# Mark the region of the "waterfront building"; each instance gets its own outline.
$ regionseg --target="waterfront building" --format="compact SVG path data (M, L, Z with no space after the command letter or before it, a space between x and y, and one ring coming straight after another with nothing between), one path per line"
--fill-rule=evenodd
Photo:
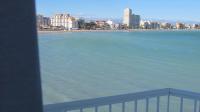
M78 23L77 19L73 17L69 17L68 20L68 30L78 30Z
M97 27L98 30L107 30L111 29L110 25L106 22L108 21L101 20L97 20L99 21L95 21L95 23Z
M132 10L130 8L126 8L124 11L123 22L123 24L127 26L128 28L132 28Z
M192 29L192 25L190 24L185 24L185 29Z
M41 27L40 26L42 23L43 19L43 15L37 15L37 20L36 18L37 22L37 27Z
M151 28L150 25L150 21L141 21L140 24L140 28L145 29L150 29Z
M82 18L77 18L78 26L79 29L84 29L86 21L85 23L85 20Z
M58 14L54 15L51 19L51 25L55 27L62 27L67 30L78 29L78 22L75 18L70 16L69 14Z
M132 28L135 29L139 28L140 24L140 15L136 15L132 13L132 9L128 8L127 7L124 11L123 24L127 26L127 28L132 29Z
M85 22L84 25L84 29L91 30L96 30L97 28L96 29L97 26L95 22L89 21L91 22Z
M194 29L200 29L200 24L193 24L192 27Z
M123 29L121 27L122 25L118 23L117 23L115 24L114 25L114 29Z
M102 20L97 20L99 21L95 21L95 22L98 28L99 27L100 28L106 25L106 21Z
M58 27L62 26L67 28L68 26L68 18L71 16L68 14L55 14L51 19L51 25L54 26Z
M111 27L109 28L113 29L115 28L115 23L113 21L109 20L105 22Z
M150 22L150 29L160 29L160 23L156 22Z
M173 27L174 26L170 23L162 23L161 26L162 29L172 29Z
M134 15L133 13L132 18L132 24L133 22L132 27L134 29L138 29L140 26L140 22L141 20L140 15Z
M45 17L42 15L37 15L37 20L36 18L37 22L37 28L42 29L51 27L50 26L50 18L49 17Z
M176 28L179 29L185 29L185 24L183 23L178 23L180 22L176 23Z
M159 22L149 21L141 21L140 24L140 28L145 29L160 29L161 28L161 24Z

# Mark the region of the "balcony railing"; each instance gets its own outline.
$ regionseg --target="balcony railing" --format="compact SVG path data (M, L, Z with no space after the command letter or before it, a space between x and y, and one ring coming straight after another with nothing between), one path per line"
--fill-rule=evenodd
M143 108L144 112L152 112L150 108L150 104L155 102L155 111L152 111L154 112L158 112L163 111L163 108L161 109L161 105L163 106L162 107L165 106L165 112L171 112L170 107L174 106L175 107L179 109L175 111L181 112L185 112L184 107L192 108L192 111L190 110L189 112L196 112L200 112L200 93L191 92L182 90L167 88L166 89L152 90L150 91L140 92L129 94L120 95L114 96L104 97L92 99L76 101L64 103L53 104L45 105L44 108L44 112L67 112L77 110L80 112L85 112L84 109L91 108L95 111L93 112L97 112L99 111L99 107L103 106L107 106L108 107L106 111L107 112L114 112L112 106L116 104L120 104L121 105L120 109L117 110L120 112L126 112L126 104L130 102L134 102L133 108L132 112L139 112L138 109L139 104L143 105ZM193 102L184 106L184 100L189 100ZM165 101L160 102L161 96ZM178 99L178 101L174 102L174 98ZM137 103L142 100L144 102L142 103ZM150 99L155 99L155 101L151 102L152 100ZM163 103L165 103L166 104L161 104ZM199 104L199 106L196 105Z

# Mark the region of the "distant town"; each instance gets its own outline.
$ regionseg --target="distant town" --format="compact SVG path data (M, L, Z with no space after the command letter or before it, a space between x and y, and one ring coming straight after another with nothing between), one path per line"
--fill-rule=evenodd
M45 17L42 15L37 15L37 29L40 31L68 31L95 30L125 30L144 29L156 30L163 29L200 29L200 24L187 24L182 22L178 22L174 24L167 22L151 21L141 20L141 19L140 15L133 14L132 9L128 8L127 7L124 11L123 20L122 22L115 22L112 20L92 20L86 21L85 19L81 18L74 17L69 14L56 14L52 17Z

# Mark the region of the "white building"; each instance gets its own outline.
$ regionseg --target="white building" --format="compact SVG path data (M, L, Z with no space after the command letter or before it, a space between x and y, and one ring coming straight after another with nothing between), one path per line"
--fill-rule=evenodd
M73 17L72 17L68 14L58 14L54 15L51 19L51 25L55 27L64 27L64 29L69 30L74 29L78 29L78 21Z
M140 23L140 27L143 29L160 29L161 28L161 24L159 22L149 21L141 21Z
M114 29L115 25L115 23L113 21L109 20L105 22L111 27L109 28Z
M127 26L128 28L132 28L136 29L139 28L140 24L140 15L138 15L132 14L132 10L130 8L126 8L124 11L123 24Z
M126 8L124 11L123 22L123 24L130 28L132 27L132 10L130 8Z
M140 27L143 29L150 29L150 23L151 25L150 21L141 21L140 23Z

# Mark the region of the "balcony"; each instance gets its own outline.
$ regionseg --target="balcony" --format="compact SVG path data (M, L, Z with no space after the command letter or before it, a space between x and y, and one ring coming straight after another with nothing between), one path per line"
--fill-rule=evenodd
M191 92L187 91L169 88L164 89L154 90L148 91L121 95L105 97L98 98L85 100L76 101L63 103L44 105L44 112L70 112L68 111L88 112L83 110L88 108L93 109L93 112L98 112L100 107L104 106L105 107L106 105L107 109L106 112L115 112L112 107L117 104L119 105L120 103L120 106L118 106L118 112L126 112L126 105L131 102L133 103L134 110L133 108L132 112L139 112L142 110L139 111L139 107L143 109L143 112L171 112L171 111L176 112L195 112L200 111L200 93ZM155 109L154 111L149 108L153 106ZM191 102L186 104L185 103L185 102ZM199 104L198 108L197 104ZM162 97L162 102L161 100ZM156 104L154 105L151 104Z

